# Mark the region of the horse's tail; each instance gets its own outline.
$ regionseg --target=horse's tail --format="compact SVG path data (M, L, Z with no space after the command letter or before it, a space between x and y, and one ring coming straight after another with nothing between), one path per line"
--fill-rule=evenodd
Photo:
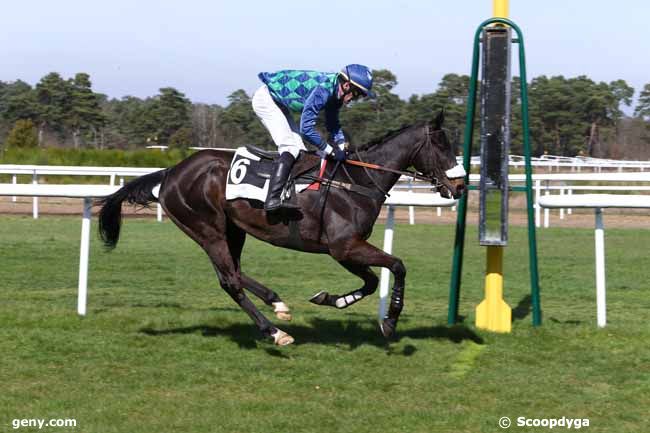
M129 182L114 193L96 202L101 208L99 214L99 234L104 243L107 248L114 249L119 239L122 220L122 203L125 201L130 204L136 204L148 207L150 203L159 201L153 194L153 189L158 185L162 183L166 175L167 169L163 169L137 178Z

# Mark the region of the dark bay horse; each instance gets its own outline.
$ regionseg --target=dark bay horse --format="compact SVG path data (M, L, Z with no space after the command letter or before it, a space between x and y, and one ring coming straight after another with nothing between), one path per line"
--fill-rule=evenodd
M362 288L340 296L322 292L311 298L312 303L344 308L375 292L379 279L369 267L387 267L394 277L390 307L380 326L382 334L387 338L393 335L403 307L406 269L400 259L385 252L367 242L386 196L379 191L389 191L401 175L388 171L373 170L346 164L335 171L334 161L329 161L325 179L334 171L333 179L342 183L353 184L373 194L365 194L331 186L327 189L326 200L322 199L324 191L304 191L295 195L302 212L302 219L288 224L270 224L260 202L245 199L225 200L226 179L234 153L215 150L204 150L194 154L172 167L135 179L113 194L100 201L99 230L105 245L110 248L115 247L120 235L122 202L145 205L158 201L172 221L205 250L213 264L222 287L251 318L263 334L279 345L292 344L293 338L273 325L257 308L242 290L248 290L274 308L279 319L290 320L289 310L277 294L243 273L240 266L240 258L247 233L274 245L308 252L329 254L347 270L364 280ZM443 196L459 198L464 191L464 172L456 163L455 155L442 128L443 116L441 112L432 123L409 126L359 148L349 155L350 159L357 159L393 170L404 170L411 167L433 182ZM313 175L318 175L319 159L315 154L303 153L301 159L313 167ZM151 191L160 184L158 197Z

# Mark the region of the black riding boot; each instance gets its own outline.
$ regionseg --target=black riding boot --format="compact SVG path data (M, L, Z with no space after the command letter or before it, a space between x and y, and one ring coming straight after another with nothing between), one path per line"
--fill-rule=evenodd
M290 173L295 160L292 154L288 152L284 152L274 162L270 180L269 183L269 191L264 206L265 211L270 212L274 212L281 209L286 210L296 210L300 208L288 202L283 202L281 195L285 184Z

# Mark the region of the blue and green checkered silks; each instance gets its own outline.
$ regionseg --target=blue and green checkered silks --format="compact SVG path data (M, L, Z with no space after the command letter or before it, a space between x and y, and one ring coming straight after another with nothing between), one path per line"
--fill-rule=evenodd
M314 71L300 70L284 70L272 73L264 72L259 74L259 78L267 85L273 97L283 105L293 111L300 112L303 110L306 100L316 87L324 87L330 95L333 94L336 84L337 73L326 73Z

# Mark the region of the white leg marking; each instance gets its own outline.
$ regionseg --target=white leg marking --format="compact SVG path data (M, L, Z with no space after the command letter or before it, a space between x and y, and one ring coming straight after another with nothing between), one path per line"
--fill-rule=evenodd
M295 341L293 337L283 331L278 329L272 336L274 339L274 343L279 346L284 346L292 344Z
M289 307L283 302L275 302L271 304L274 306L274 311L278 319L286 321L290 321L292 318Z

